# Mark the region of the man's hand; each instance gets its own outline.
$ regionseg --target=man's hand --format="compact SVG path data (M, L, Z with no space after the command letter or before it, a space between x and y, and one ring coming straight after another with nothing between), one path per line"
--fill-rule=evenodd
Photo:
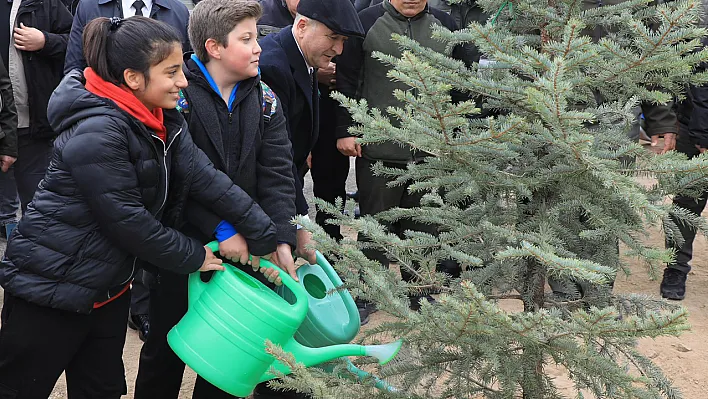
M16 48L23 51L37 51L43 49L45 44L45 36L40 30L31 27L27 27L22 23L20 23L20 27L14 29L14 39Z
M306 159L306 163L309 169L312 169L312 155L313 154L309 153L307 158Z
M222 271L226 269L222 265L222 260L216 257L213 253L210 248L204 246L206 252L205 259L199 271L201 272L212 271L216 270L217 271Z
M222 256L235 262L238 262L244 265L248 264L249 257L249 253L247 244L244 238L241 234L237 234L224 241L219 243L219 252Z
M695 146L700 152L702 155L706 150L706 148L702 148L700 145L696 144Z
M319 83L326 85L330 89L334 89L336 84L336 64L332 62L325 68L319 68L317 71L317 79Z
M295 252L297 256L305 259L309 264L313 265L317 263L316 254L315 249L308 249L308 247L311 247L314 242L312 239L312 234L304 229L299 229L296 234L297 244L297 249Z
M0 155L0 170L2 170L2 172L7 172L12 165L13 165L16 160L16 158L11 156L5 155Z
M276 265L289 274L295 281L299 281L296 272L297 268L292 255L292 248L287 244L279 244L276 251L272 253L271 261ZM277 285L282 285L282 279L277 274L279 273L268 273L274 269L267 269L265 273L266 277L272 282ZM271 279L273 275L275 275L275 280Z
M346 137L337 139L337 148L343 155L348 156L357 157L361 157L362 155L361 145L356 142L356 137Z
M664 140L664 147L660 153L663 154L673 150L675 150L676 144L676 133L664 133L663 135L661 134L651 136L651 146L656 147L659 142L659 138L663 136Z

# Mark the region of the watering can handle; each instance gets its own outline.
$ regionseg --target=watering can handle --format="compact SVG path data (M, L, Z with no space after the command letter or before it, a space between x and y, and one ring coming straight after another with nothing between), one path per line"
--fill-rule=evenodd
M292 306L297 309L294 311L299 312L301 311L306 312L308 305L308 298L305 289L286 272L271 262L261 257L260 262L260 266L263 268L271 268L277 270L284 285L290 289L298 300ZM206 245L212 252L217 253L219 252L219 243L216 241L212 241ZM197 276L197 280L202 281L199 277L199 272L192 274ZM252 256L249 254L249 260L252 260ZM190 280L192 279L192 275L190 275Z
M316 255L317 263L325 273L333 284L335 288L342 286L343 282L337 273L321 252L316 251ZM350 323L355 323L358 327L360 324L359 313L355 303L349 291L347 290L339 290L339 294L342 299L347 309L347 311L350 316Z

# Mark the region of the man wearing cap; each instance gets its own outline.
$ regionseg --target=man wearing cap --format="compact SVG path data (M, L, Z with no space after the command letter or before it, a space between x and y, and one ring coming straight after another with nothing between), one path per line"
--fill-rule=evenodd
M262 50L260 58L260 67L263 79L277 94L287 119L287 126L293 149L297 198L296 203L298 215L308 215L308 206L303 193L304 174L307 170L307 158L317 142L319 134L320 110L320 93L317 82L317 69L328 68L333 58L341 54L347 37L363 37L363 29L353 5L350 0L300 0L293 24L276 33L269 34L260 43ZM298 230L298 248L309 244L311 235L303 230Z
M320 95L319 114L319 133L317 141L312 149L309 166L312 179L314 196L330 203L334 204L337 198L346 199L346 183L350 167L349 158L338 151L334 132L336 128L336 110L340 105L330 97L331 91L336 81L336 58L326 67L317 68L317 77ZM293 25L294 20L300 0L260 0L264 12L258 23L258 33L260 38L270 33L277 32L286 27ZM318 211L316 215L316 221L331 237L338 240L342 238L340 226L324 223L328 217L326 213Z

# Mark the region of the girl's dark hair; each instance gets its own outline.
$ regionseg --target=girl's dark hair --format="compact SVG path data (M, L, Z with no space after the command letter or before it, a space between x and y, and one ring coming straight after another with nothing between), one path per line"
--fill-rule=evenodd
M125 84L124 77L124 70L129 69L142 73L149 81L149 68L165 60L173 51L176 44L181 46L181 41L177 32L169 25L146 17L135 16L125 19L100 17L93 20L86 25L83 34L83 42L84 56L89 67L104 80L117 85Z

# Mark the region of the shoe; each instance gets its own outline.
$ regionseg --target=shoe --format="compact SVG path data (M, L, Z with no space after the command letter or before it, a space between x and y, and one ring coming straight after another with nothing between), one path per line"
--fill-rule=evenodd
M409 308L414 311L419 311L421 307L421 299L426 299L431 305L436 303L436 301L432 296L428 295L422 295L418 296L409 296L410 303Z
M676 269L666 267L660 287L661 297L672 300L683 300L685 296L685 287L687 276L687 274Z
M354 209L354 215L355 219L357 219L361 217L360 207L357 205Z
M139 315L129 315L128 322L128 327L134 330L138 331L139 339L144 342L147 340L149 334L150 326L149 319L148 315L141 314Z
M370 302L363 300L359 299L355 299L355 303L357 307L359 313L360 319L360 325L362 326L368 323L370 314L374 313L378 309L376 309L375 305Z

